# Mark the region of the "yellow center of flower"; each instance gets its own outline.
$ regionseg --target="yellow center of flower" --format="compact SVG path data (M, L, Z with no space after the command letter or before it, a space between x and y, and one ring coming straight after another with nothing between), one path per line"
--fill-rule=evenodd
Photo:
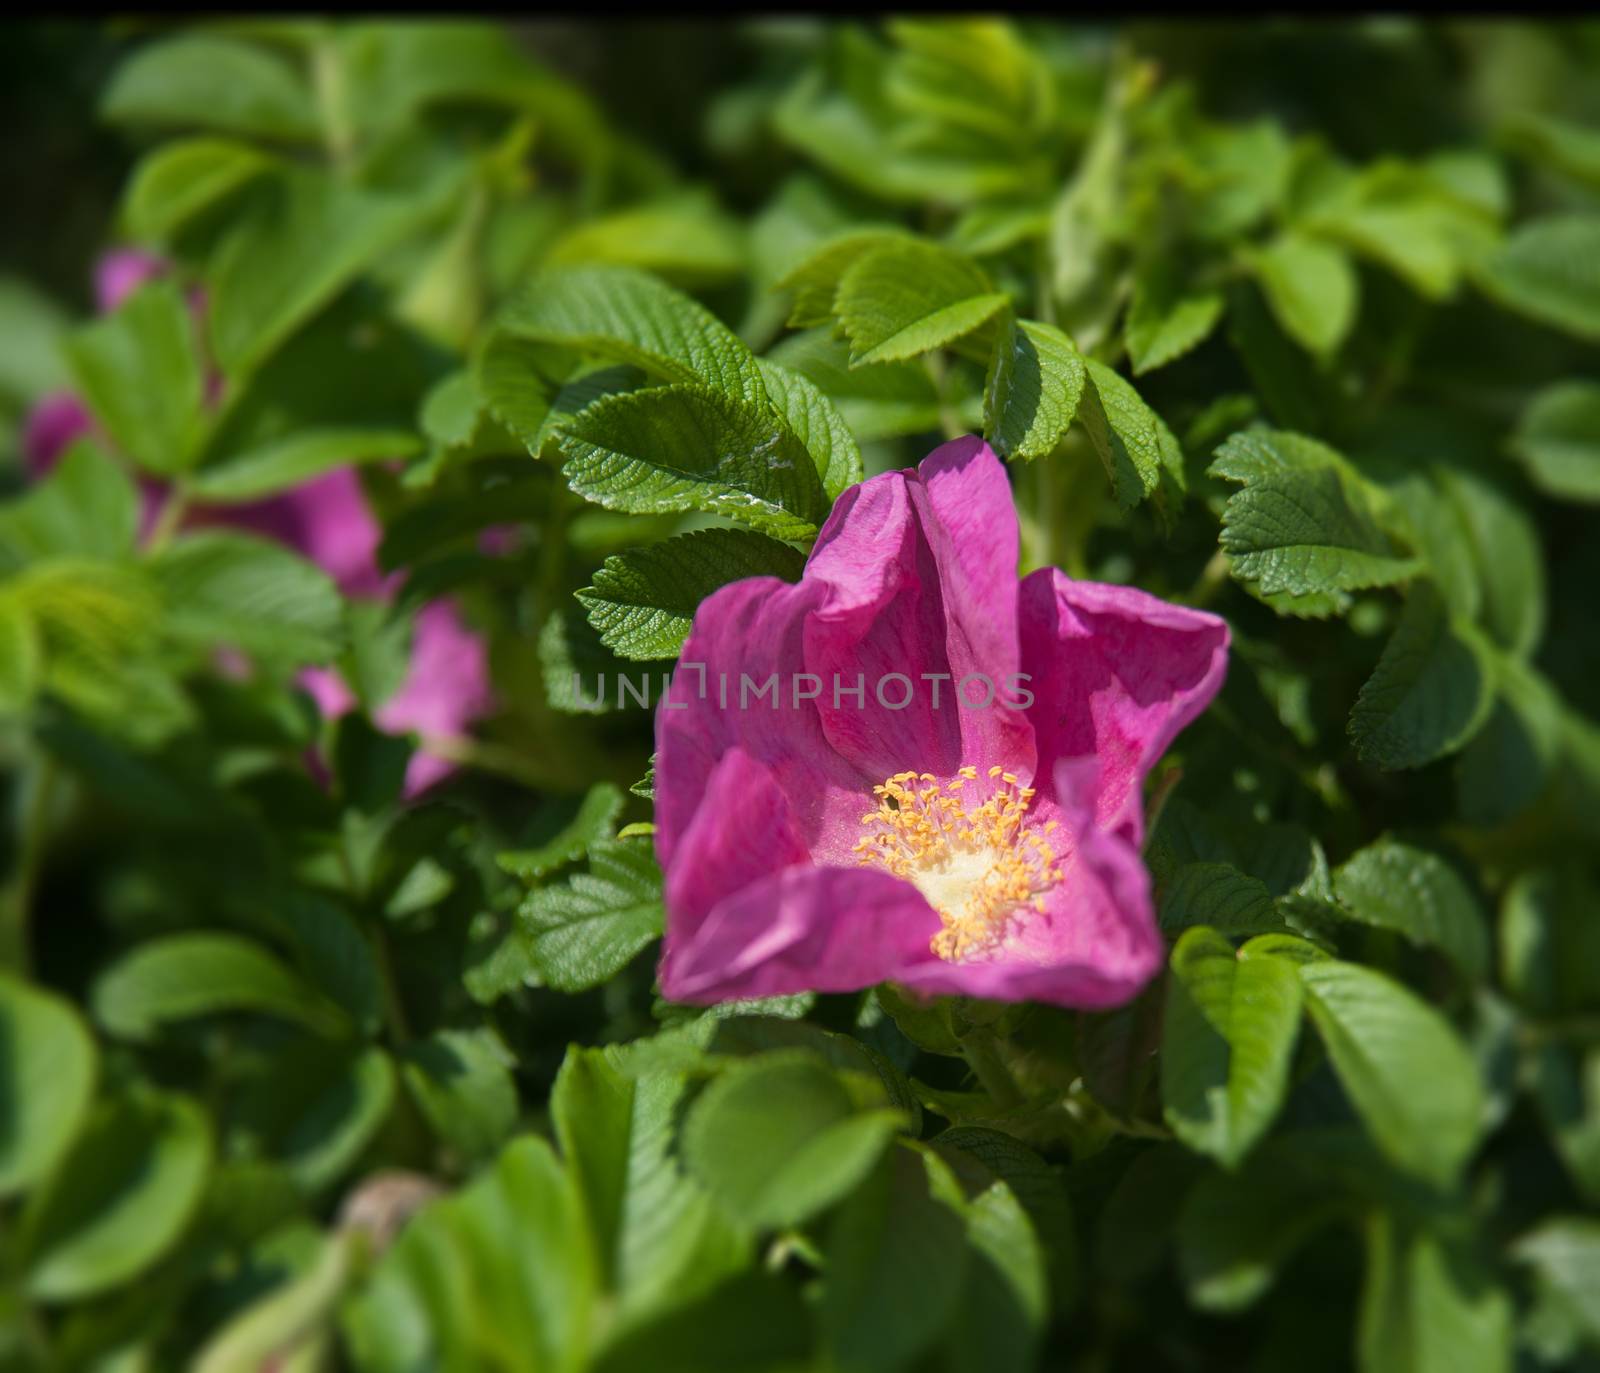
M1043 909L1043 894L1061 878L1058 856L1046 838L1058 827L1054 820L1035 830L1024 827L1034 788L1021 786L1016 776L995 766L987 773L994 785L982 803L970 803L962 794L980 779L976 768L964 767L946 784L929 773L901 772L873 788L879 808L862 816L863 835L853 848L863 864L876 866L913 883L939 914L943 927L930 942L933 952L951 962L986 953L1000 942L1014 918L1025 908Z

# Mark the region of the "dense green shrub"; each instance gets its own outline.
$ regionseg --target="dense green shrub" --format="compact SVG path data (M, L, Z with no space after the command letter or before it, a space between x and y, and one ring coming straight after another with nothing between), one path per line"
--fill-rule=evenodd
M1600 1347L1600 1023L1600 610L1600 28L1390 20L1085 26L1032 20L753 23L713 42L722 65L659 138L639 93L698 40L633 36L472 24L240 20L130 37L97 110L130 152L95 317L79 320L20 275L0 281L0 393L11 494L0 511L0 745L8 770L0 937L0 1364L58 1369L1237 1369L1481 1370L1594 1367ZM699 1007L668 1004L654 986L663 886L653 852L650 712L703 598L751 574L793 578L841 490L976 432L1008 463L1024 561L1214 611L1233 631L1227 686L1151 780L1146 849L1169 968L1132 1002L1105 1012L916 997L894 987Z

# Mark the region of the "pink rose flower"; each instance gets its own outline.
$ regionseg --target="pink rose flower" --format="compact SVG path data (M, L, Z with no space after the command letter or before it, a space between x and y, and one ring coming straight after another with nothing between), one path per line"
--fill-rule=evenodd
M1052 567L1018 580L1018 527L1006 473L987 445L970 437L941 446L913 472L888 472L842 494L797 584L759 577L725 586L701 604L657 721L656 844L665 875L666 930L658 978L668 998L697 1003L811 991L846 991L891 980L922 992L1100 1008L1127 1001L1161 968L1163 953L1143 861L1142 781L1176 735L1205 708L1224 680L1229 633L1222 619L1124 587L1073 581ZM753 694L776 673L776 693Z

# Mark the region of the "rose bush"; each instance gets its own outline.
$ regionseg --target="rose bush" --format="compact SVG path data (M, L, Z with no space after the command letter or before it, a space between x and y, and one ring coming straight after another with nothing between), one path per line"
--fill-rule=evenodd
M599 24L252 17L169 28L18 26L0 330L0 1367L24 1369L755 1370L1587 1369L1600 1357L1600 947L1594 855L1600 792L1593 504L1600 498L1600 227L1592 23L1061 21L1044 17Z

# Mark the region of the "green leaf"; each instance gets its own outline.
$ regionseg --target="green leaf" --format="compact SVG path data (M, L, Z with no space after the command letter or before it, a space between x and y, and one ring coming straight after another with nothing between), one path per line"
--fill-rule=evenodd
M222 642L272 658L298 662L328 661L341 647L340 600L332 580L319 568L280 545L261 538L227 531L202 531L176 539L151 560L151 572L168 609L164 628L174 637L207 651Z
M601 840L589 847L590 871L573 875L566 883L532 891L518 910L518 921L526 933L532 964L547 985L568 992L590 988L610 978L661 933L663 917L660 890L661 877L649 845L630 841Z
M1033 321L1011 320L995 351L985 391L985 430L1000 456L1033 459L1047 456L1061 439L1078 411L1087 375L1085 363L1070 339L1059 328Z
M209 323L211 340L221 368L232 377L241 377L258 367L301 327L357 278L420 226L430 206L416 196L360 189L309 171L284 172L253 191L247 209L235 219L214 253L209 274L213 297Z
M676 658L701 601L723 585L749 577L768 576L798 582L805 558L791 547L759 534L734 530L712 529L691 532L658 544L646 545L608 558L589 587L575 593L607 647L630 660Z
M554 268L536 275L503 309L499 325L512 334L548 344L558 344L588 356L638 367L660 380L677 383L696 383L760 410L768 399L757 359L739 339L701 305L645 273L622 267Z
M829 506L812 459L800 440L772 413L699 385L678 385L607 397L588 407L565 427L557 439L568 460L563 470L573 490L607 508L643 514L695 510L726 516L783 539L814 535Z
M1110 368L1094 360L1086 359L1089 385L1085 389L1078 417L1107 471L1119 504L1126 511L1162 486L1164 495L1181 498L1186 485L1183 455L1176 438L1158 414L1146 404L1131 384Z
M752 1231L796 1224L850 1192L876 1162L905 1119L900 1111L884 1108L859 1110L839 1076L807 1052L787 1052L764 1055L733 1066L709 1085L692 1106L683 1126L682 1155L686 1165L731 1217Z
M550 1109L561 1150L583 1196L607 1288L617 1293L627 1320L691 1302L749 1262L749 1240L723 1219L703 1187L687 1174L671 1146L690 1079L686 1071L674 1069L629 1073L621 1067L625 1051L569 1049L551 1095Z
M339 1303L348 1288L354 1269L353 1255L359 1241L352 1232L337 1232L323 1239L316 1257L302 1272L281 1282L233 1316L206 1340L192 1362L193 1373L255 1373L286 1358L297 1360L325 1340Z
M1581 1322L1591 1341L1600 1341L1600 1222L1588 1217L1569 1217L1557 1216L1544 1221L1513 1244L1512 1255L1517 1261L1531 1267L1543 1283L1561 1294Z
M1454 617L1431 581L1416 581L1409 586L1404 610L1374 672L1361 689L1350 718L1349 731L1360 759L1387 769L1416 768L1461 749L1484 724L1493 705L1491 652L1475 627Z
M1297 436L1269 432L1257 435L1236 435L1219 450L1211 474L1246 484L1230 497L1224 509L1221 542L1234 576L1262 595L1309 598L1305 613L1324 614L1342 604L1342 593L1404 581L1418 572L1417 559L1403 555L1380 525L1375 512L1376 495L1330 450ZM1274 602L1275 608L1297 610L1293 603Z
M1009 296L994 291L984 273L968 259L948 250L913 239L902 243L873 247L853 262L840 279L835 306L841 326L850 342L852 366L907 359L942 347L981 326L1009 304Z
M1501 906L1499 947L1503 984L1525 1010L1540 1017L1579 1014L1600 1005L1600 923L1590 918L1599 894L1580 867L1564 866L1557 869L1535 869L1521 874L1507 889Z
M389 1119L396 1095L396 1072L389 1054L374 1046L330 1050L328 1043L308 1040L279 1051L264 1074L253 1081L238 1111L238 1125L255 1140L257 1149L279 1162L295 1185L306 1195L320 1194L347 1174Z
M1600 505L1600 383L1566 380L1539 390L1523 413L1511 441L1513 451L1522 462L1533 484L1546 494L1564 500Z
M16 499L0 507L0 564L79 558L110 561L121 559L134 550L140 516L138 491L125 472L97 447L81 442L69 449L56 469Z
M1211 1172L1190 1189L1179 1212L1176 1231L1179 1265L1191 1303L1202 1310L1227 1313L1243 1310L1260 1299L1295 1252L1348 1205L1313 1159L1297 1153L1291 1138L1268 1140L1252 1158L1248 1169L1238 1173Z
M619 789L610 782L598 782L588 790L572 820L550 839L535 848L501 852L496 855L496 862L502 870L530 884L583 856L593 844L602 839L611 837L614 825L623 808L624 799Z
M1209 336L1221 319L1225 301L1220 291L1187 290L1165 270L1146 269L1136 278L1125 326L1125 336L1132 372L1137 376L1155 370L1193 350Z
M118 69L102 97L101 114L113 123L162 128L205 128L238 135L301 143L317 142L320 131L311 92L289 64L258 46L217 35L192 34L145 45Z
M1389 837L1360 850L1333 873L1334 893L1348 915L1361 923L1396 930L1415 944L1434 947L1446 954L1470 980L1481 980L1488 972L1489 945L1486 919L1476 896L1456 870L1437 855Z
M1460 543L1469 553L1478 586L1478 604L1475 613L1482 626L1497 643L1517 657L1526 657L1536 648L1542 636L1546 619L1545 572L1539 533L1527 512L1495 485L1464 469L1439 467L1433 477L1456 517Z
M817 329L785 338L768 357L811 380L833 403L854 437L863 443L938 429L941 409L938 391L927 369L916 360L879 364L866 368L850 368L848 350L825 330Z
M1163 932L1173 935L1195 926L1208 926L1226 935L1252 934L1281 930L1284 924L1274 907L1272 895L1265 884L1228 863L1195 862L1182 865L1163 886L1158 919Z
M309 429L201 470L190 484L191 494L199 501L224 504L247 502L280 492L348 465L409 456L419 451L422 444L415 434L402 430Z
M516 1086L511 1074L512 1058L490 1029L440 1031L407 1045L401 1055L403 1076L413 1098L435 1134L467 1164L482 1162L494 1154L516 1125L519 1109Z
M718 209L708 196L693 193L630 208L582 223L565 233L550 248L545 260L552 265L603 263L648 271L686 287L712 285L738 276L745 268L746 250L741 226Z
M836 1214L824 1238L828 1280L824 1288L820 1316L823 1341L832 1366L846 1371L904 1368L937 1339L961 1296L969 1262L962 1215L947 1198L957 1185L937 1156L896 1146Z
M65 1151L88 1111L99 1066L94 1041L69 1002L6 975L0 975L0 1117L6 1124L0 1136L0 1197L24 1190L46 1175Z
M1588 340L1600 340L1600 231L1600 215L1568 214L1535 219L1521 225L1484 269L1483 284L1487 291L1504 305L1536 320Z
M1307 1006L1327 1048L1335 1073L1375 1142L1397 1166L1441 1187L1451 1186L1476 1144L1484 1112L1483 1090L1472 1057L1441 1014L1398 983L1371 969L1333 960L1307 962L1299 971L1307 992Z
M150 1039L162 1025L197 1016L236 1011L255 1011L279 1016L323 1033L340 1034L350 1027L344 1013L320 996L282 962L253 941L223 932L199 932L169 936L141 943L98 977L91 997L96 1017L113 1035L136 1040Z
M212 1163L211 1128L200 1110L181 1097L145 1092L98 1108L45 1189L34 1194L20 1224L19 1241L26 1265L25 1289L38 1301L61 1302L83 1299L132 1279L174 1245L198 1204Z
M1367 1221L1367 1263L1361 1302L1358 1347L1363 1373L1509 1373L1513 1365L1513 1309L1509 1294L1493 1282L1464 1248L1390 1213L1377 1212Z
M115 444L142 468L168 476L189 467L197 457L202 425L203 380L189 309L172 283L156 280L135 291L114 314L82 327L67 343L68 358L81 391Z
M1461 755L1458 776L1459 805L1464 819L1473 824L1490 825L1506 822L1530 806L1544 790L1557 763L1562 731L1561 703L1541 676L1525 665L1504 655L1496 655L1494 662L1495 700L1488 720Z
M1506 123L1506 134L1520 151L1546 164L1558 172L1590 185L1600 187L1600 133L1583 125L1531 110L1517 110Z
M275 160L246 143L215 137L196 137L169 142L151 151L136 165L123 198L121 215L131 236L140 241L168 242L191 221L273 167Z
M576 1185L543 1139L526 1135L504 1150L495 1164L465 1188L417 1213L378 1263L366 1286L345 1305L344 1328L352 1365L379 1373L426 1368L575 1370L588 1366L596 1299L596 1260Z
M1245 258L1259 282L1268 305L1283 331L1313 354L1330 354L1339 348L1355 322L1359 289L1358 277L1345 252L1336 246L1290 230Z
M758 360L768 395L774 407L811 456L824 492L831 503L847 488L863 480L862 460L857 442L837 407L815 383L805 376L766 358Z
M775 289L793 292L793 300L788 319L790 328L803 329L833 324L836 316L836 301L841 281L847 270L868 253L876 249L901 247L913 240L901 231L869 228L852 231L829 240L777 281Z
M1187 930L1173 949L1162 1057L1162 1095L1166 1122L1185 1143L1235 1168L1271 1123L1283 1101L1299 1024L1302 995L1294 965L1274 957L1238 958L1231 944L1214 930L1202 927Z

